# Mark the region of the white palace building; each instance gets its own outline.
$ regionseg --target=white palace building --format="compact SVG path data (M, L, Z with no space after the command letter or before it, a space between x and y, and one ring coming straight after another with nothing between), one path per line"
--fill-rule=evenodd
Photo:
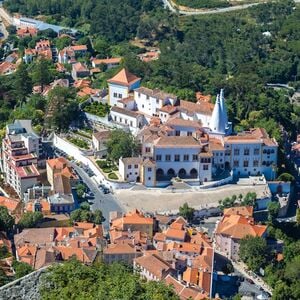
M109 87L109 102L112 107L110 115L111 121L129 128L137 137L141 144L142 149L140 157L128 157L119 159L119 171L123 180L140 182L149 187L159 186L163 182L167 182L176 177L199 184L209 181L215 180L221 175L232 170L233 176L252 176L263 175L269 180L275 178L278 145L275 139L269 137L264 128L257 128L237 134L232 133L232 124L228 121L226 105L222 89L214 104L200 100L195 103L178 99L175 95L165 93L159 90L153 90L140 86L140 78L123 69L114 77L108 81Z

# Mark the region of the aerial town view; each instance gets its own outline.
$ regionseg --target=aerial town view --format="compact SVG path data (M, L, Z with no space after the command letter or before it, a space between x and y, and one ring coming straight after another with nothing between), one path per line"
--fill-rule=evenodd
M202 299L263 300L300 300L300 0L84 0L0 0L0 300L198 300Z

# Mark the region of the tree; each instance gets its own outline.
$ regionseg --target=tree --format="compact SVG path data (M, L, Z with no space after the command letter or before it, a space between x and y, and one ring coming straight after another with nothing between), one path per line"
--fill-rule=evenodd
M262 267L264 266L267 260L267 245L265 239L261 237L257 237L249 236L244 237L240 242L239 255L240 259L246 263L249 268L256 272L257 271Z
M36 226L43 218L43 214L40 212L27 212L25 213L24 213L18 223L18 226L21 228L32 228L36 227Z
M186 219L186 220L190 222L193 220L194 214L194 210L195 212L194 208L190 207L189 207L187 203L184 203L179 209L179 215Z
M109 158L116 162L118 161L120 157L130 157L138 154L138 145L132 134L124 131L120 129L114 129L110 134L109 140L108 140L106 145Z
M6 27L6 29L9 34L9 35L13 35L16 34L17 31L16 26L12 25L10 25Z
M222 272L227 275L234 272L234 268L231 262L229 262L225 264L222 268Z
M277 180L279 181L290 182L294 182L295 179L294 176L288 173L282 173L278 178Z
M268 207L267 205L268 211L268 219L272 224L278 215L280 208L280 204L277 202L271 201L273 202L268 203Z
M75 90L65 87L56 87L49 92L48 99L48 103L47 110L52 113L46 114L45 121L46 127L55 129L58 131L63 131L68 130L71 123L75 124L80 125L82 121L82 116L81 112L77 103L74 99L76 98L75 94Z
M45 85L49 84L53 78L53 77L50 71L49 61L44 58L37 59L33 67L32 78L33 82L40 85L41 86L41 90L44 91L44 89Z
M132 268L119 263L107 264L95 264L91 266L87 266L73 259L62 264L53 265L46 273L42 275L41 282L41 299L47 300L54 299L85 299L89 300L96 299L100 300L113 299L142 299L173 300L179 300L179 298L175 293L173 287L167 286L162 282L154 282L156 281L147 282L141 279L139 274L133 272Z
M0 206L0 231L7 231L11 230L14 224L14 219L9 213L7 208L3 206Z
M98 210L98 209L93 212L88 209L86 208L88 207L84 207L74 210L70 215L70 221L74 223L75 222L86 222L98 224L102 224L103 221L105 221L105 218L104 218L101 210Z
M16 278L20 278L34 271L34 270L29 264L22 262L20 262L16 260L14 260L12 265L15 272L15 276Z
M85 185L80 183L80 185L79 183L76 187L77 194L79 198L83 198L86 188Z
M55 44L57 48L59 51L63 49L68 46L70 46L72 41L70 37L66 36L62 37L58 37L55 41Z
M22 63L17 70L15 74L14 87L16 95L16 96L20 101L21 104L25 102L26 98L32 91L32 81L27 71L27 66L23 63Z
M291 261L287 263L285 270L285 274L286 278L287 278L292 281L296 281L299 282L300 278L300 255L299 255L295 257Z

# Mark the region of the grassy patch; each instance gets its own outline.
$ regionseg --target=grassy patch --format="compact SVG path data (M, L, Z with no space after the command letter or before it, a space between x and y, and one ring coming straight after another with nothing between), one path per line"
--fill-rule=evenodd
M71 138L68 138L68 142L69 141L78 147L84 149L89 149L89 144L85 141L81 139L73 137L69 137Z
M104 104L97 102L94 102L90 103L86 103L88 104L84 105L83 110L88 113L101 117L104 117L109 113L110 109L109 105L108 104Z

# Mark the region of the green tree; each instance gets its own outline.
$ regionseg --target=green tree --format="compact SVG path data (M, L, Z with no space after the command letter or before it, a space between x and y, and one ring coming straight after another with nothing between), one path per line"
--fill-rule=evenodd
M191 222L193 220L195 209L191 207L189 207L187 203L184 203L179 209L179 215L186 219L187 221Z
M300 278L300 255L299 255L295 257L291 260L291 261L287 263L285 270L285 274L286 278L287 278L292 281L296 281L299 282Z
M5 257L10 257L11 255L8 250L6 246L4 245L2 246L0 246L0 259L7 258Z
M77 124L77 125L81 124L82 120L82 115L75 99L75 90L70 88L62 87L56 87L49 92L48 98L48 102L47 111L50 112L46 115L45 120L46 127L55 129L58 131L64 131L68 130L71 123Z
M32 91L32 81L27 71L27 67L23 62L18 68L15 74L14 87L14 91L15 89L16 96L20 101L21 105L25 102L26 98Z
M36 226L43 218L43 214L40 212L27 212L25 213L24 213L18 223L18 226L21 228L32 228L36 227Z
M277 180L279 181L290 182L288 181L293 182L294 182L295 179L294 176L288 173L282 173L278 178Z
M228 274L232 273L234 272L234 268L231 262L229 262L225 264L222 268L222 272L227 275Z
M125 132L123 130L119 129L114 129L110 134L109 140L108 140L106 145L109 158L116 162L118 161L120 157L129 157L134 156L138 154L138 145L135 139L131 133Z
M72 223L77 222L86 222L98 224L102 224L102 223L105 219L103 216L102 211L97 209L93 212L87 209L87 207L83 207L75 210L70 214L70 220Z
M85 185L80 183L80 185L79 183L76 187L77 194L79 198L83 198L86 188Z
M16 260L14 260L12 265L15 272L15 276L16 278L20 278L34 271L34 270L29 264L22 262L20 262Z
M268 208L268 220L273 223L276 218L278 215L278 213L280 209L280 204L277 202L271 201L273 202L268 203L267 210Z
M7 231L11 230L14 224L14 219L9 213L7 208L3 206L0 206L0 231Z
M51 74L49 63L50 63L47 59L41 58L37 60L36 61L33 66L32 77L32 79L35 84L39 84L41 86L41 90L44 91L44 89L45 85L49 84L53 78L52 73Z
M70 46L72 41L70 37L66 36L62 37L58 37L55 41L55 45L59 51L63 49L68 46Z
M91 266L87 266L75 260L71 260L62 264L52 266L50 270L42 276L41 295L41 299L45 300L60 299L84 299L89 300L96 299L100 300L113 299L127 299L125 300L136 299L179 300L179 298L174 292L174 288L167 286L162 282L147 282L141 279L139 275L133 272L132 268L118 263L108 264L95 264Z
M260 237L247 236L240 240L239 256L241 260L245 262L250 269L256 272L257 271L262 267L264 266L267 260L267 245L265 239Z

